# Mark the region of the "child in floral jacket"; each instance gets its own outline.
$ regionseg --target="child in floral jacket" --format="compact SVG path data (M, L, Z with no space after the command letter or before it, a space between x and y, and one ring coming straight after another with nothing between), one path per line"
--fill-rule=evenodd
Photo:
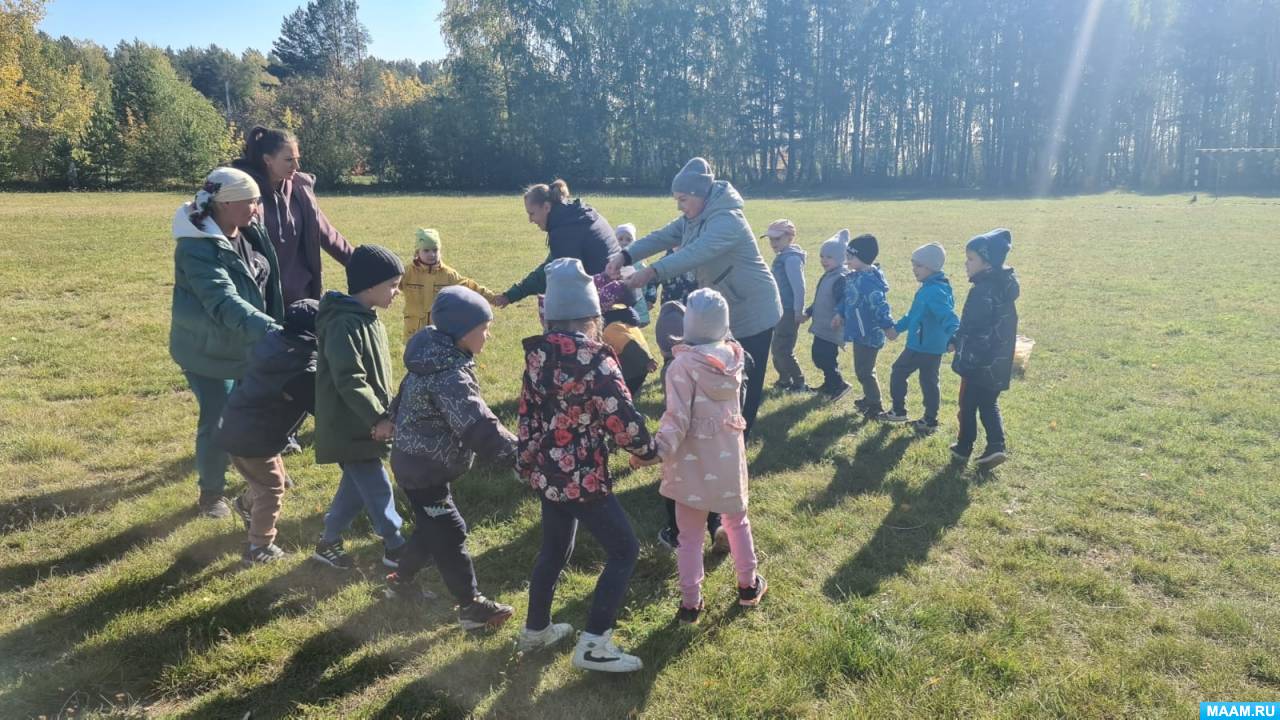
M633 405L614 354L601 340L601 309L595 284L577 259L561 258L546 265L547 289L544 305L547 334L525 339L526 363L518 409L518 471L541 499L542 543L530 581L528 616L516 647L525 652L552 645L573 632L568 623L552 623L550 608L557 581L571 554L578 524L584 526L602 546L608 556L596 588L588 620L572 659L577 668L610 672L630 672L642 668L640 659L620 651L611 640L612 629L640 550L635 533L613 492L607 463L611 443L646 461L656 458L656 446L645 426L645 419Z

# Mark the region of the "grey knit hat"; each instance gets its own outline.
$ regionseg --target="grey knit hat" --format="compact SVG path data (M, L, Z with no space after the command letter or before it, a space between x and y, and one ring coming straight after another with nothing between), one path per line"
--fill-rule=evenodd
M400 259L388 249L377 245L365 244L358 247L354 250L346 267L346 273L348 285L348 294L355 295L362 291L373 287L393 278L404 274L404 267Z
M673 179L671 187L672 193L683 193L700 197L704 197L709 193L714 181L714 176L707 161L700 157L694 157L686 163Z
M921 265L935 272L940 272L944 265L946 257L945 249L940 244L934 243L930 243L917 248L912 254L912 261Z
M548 321L570 320L600 316L601 310L597 291L592 277L585 272L580 261L575 258L559 258L548 263L544 269L547 277L544 304L544 318Z
M434 301L431 310L432 323L437 329L455 340L459 340L475 328L493 319L493 314L489 304L480 294L466 287L457 285L445 287L441 290Z
M849 233L848 229L842 229L835 235L824 241L820 249L820 257L833 259L842 264L843 264L847 247L849 242Z
M729 329L729 309L726 301L721 294L711 288L701 288L690 293L686 300L686 311L683 319L684 343L694 345L718 342L727 336Z

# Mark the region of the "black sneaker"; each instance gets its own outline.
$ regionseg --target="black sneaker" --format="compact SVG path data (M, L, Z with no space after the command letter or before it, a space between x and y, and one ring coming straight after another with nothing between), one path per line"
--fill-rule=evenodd
M882 412L875 416L877 420L888 423L899 424L907 422L909 418L904 411L900 412L895 410L890 410Z
M247 567L260 564L265 564L277 561L282 559L287 555L284 551L273 543L266 546L256 547L249 546L242 555L242 564Z
M980 468L984 470L989 470L1001 464L1007 460L1007 453L1002 449L994 449L988 448L976 459L975 464Z
M701 600L695 608L691 608L685 607L682 602L678 607L676 618L679 623L689 625L696 624L705 605Z
M318 543L313 552L312 559L337 569L344 570L350 569L353 565L351 558L343 549L343 543L340 539L330 543Z
M746 607L753 607L758 605L767 591L768 585L765 579L762 575L756 574L753 586L748 588L738 587L739 605Z
M414 604L421 604L436 598L435 593L420 587L413 579L402 579L395 571L386 576L382 592L383 598Z
M854 408L860 412L865 412L868 404L867 398L863 397L853 401Z
M853 386L845 382L842 386L824 392L825 398L827 402L834 403L842 399L849 393Z
M967 463L970 458L971 450L967 451L959 446L959 444L953 444L948 447L954 460L958 462Z
M474 598L470 604L458 609L458 621L463 630L468 631L498 628L512 616L514 611L511 606L495 602L481 595Z
M245 504L245 495L241 494L232 503L233 508L243 522L247 532L250 528L252 517L250 509Z
M228 518L231 514L231 510L224 497L219 494L210 494L212 495L201 494L198 503L198 512L201 517L216 519Z
M675 552L679 545L678 540L678 535L677 531L669 527L664 527L658 534L658 542L671 552Z
M403 555L407 547L407 543L397 548L393 549L384 547L384 554L382 558L382 564L387 568L395 569L399 567L399 562Z
M938 423L935 419L931 421L924 418L910 422L910 425L915 432L920 435L925 436L933 434L938 428Z
M869 420L876 420L884 412L883 407L877 403L875 404L867 404L861 409L861 413Z

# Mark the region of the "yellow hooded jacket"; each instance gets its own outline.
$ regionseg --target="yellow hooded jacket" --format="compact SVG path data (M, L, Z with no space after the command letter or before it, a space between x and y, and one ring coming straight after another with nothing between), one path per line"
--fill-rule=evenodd
M468 278L462 276L454 269L443 263L427 266L415 260L407 267L401 283L401 289L404 296L404 341L407 342L410 337L421 329L431 324L431 309L440 289L454 285L461 285L478 293L491 303L499 295Z

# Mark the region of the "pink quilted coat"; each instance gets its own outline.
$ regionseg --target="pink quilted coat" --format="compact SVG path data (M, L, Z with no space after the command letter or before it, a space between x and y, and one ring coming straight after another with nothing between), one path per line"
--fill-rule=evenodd
M720 343L694 346L678 345L673 349L674 358L666 373L667 408L661 420L656 439L663 462L660 494L687 506L711 512L734 513L745 511L748 503L748 476L743 435L745 420L741 413L740 389L743 383L744 351L737 342L730 340Z

